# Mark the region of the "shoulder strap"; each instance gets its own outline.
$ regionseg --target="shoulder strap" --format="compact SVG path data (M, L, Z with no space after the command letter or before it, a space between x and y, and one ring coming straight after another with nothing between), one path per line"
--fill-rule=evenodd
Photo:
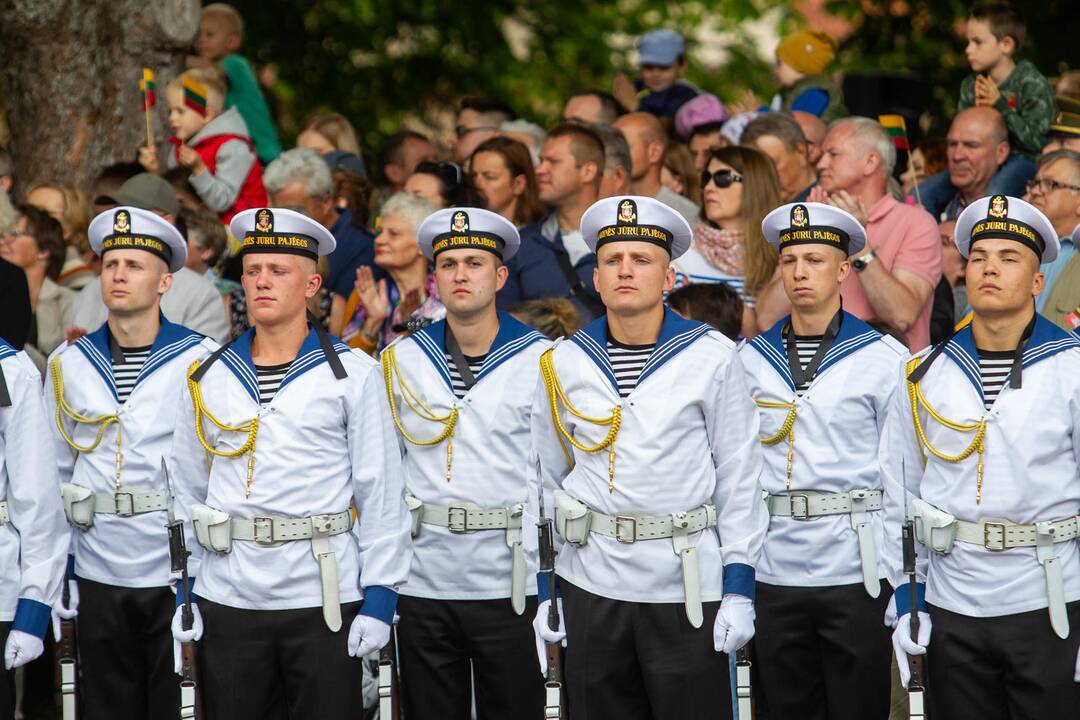
M460 376L467 391L473 387L476 383L476 379L448 323L445 329L445 343L447 352L450 354L452 361Z
M307 319L312 326L315 332L325 357L333 372L336 379L340 380L347 378L347 373L327 333L313 313L309 310L307 313Z
M11 407L12 403L9 391L8 389L3 371L2 365L0 365L0 407Z

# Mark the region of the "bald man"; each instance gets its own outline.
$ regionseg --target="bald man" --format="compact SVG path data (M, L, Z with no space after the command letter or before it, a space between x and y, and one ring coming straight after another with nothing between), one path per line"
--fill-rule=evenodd
M700 219L700 207L687 198L663 186L661 182L661 174L664 156L668 141L667 135L659 119L650 113L636 112L617 118L612 125L624 135L630 148L631 158L631 191L636 195L655 198L679 212L693 227Z
M810 165L815 166L820 159L822 152L822 146L829 127L817 116L801 110L795 110L790 113L802 130L807 142L807 154Z

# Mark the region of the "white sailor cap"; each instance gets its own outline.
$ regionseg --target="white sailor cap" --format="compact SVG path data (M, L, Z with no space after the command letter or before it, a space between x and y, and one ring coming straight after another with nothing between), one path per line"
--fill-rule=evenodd
M1038 209L1020 198L998 195L981 198L967 206L957 220L955 230L955 241L961 256L968 257L972 244L981 239L1004 239L1015 240L1033 251L1042 263L1052 262L1058 257L1060 241L1051 221Z
M135 249L147 251L161 258L168 266L170 272L175 272L184 267L187 255L187 243L174 225L164 218L152 212L129 206L119 206L98 214L91 222L88 229L89 242L94 252L100 256L113 249Z
M762 233L770 244L781 250L785 247L806 244L820 244L837 248L849 256L859 253L866 244L866 230L855 217L840 208L817 202L785 204L771 211L762 222Z
M314 259L332 253L336 246L336 241L333 235L320 223L299 212L283 208L257 208L243 211L235 215L230 224L230 233L241 242L240 255L257 252L296 254Z
M479 249L493 253L504 262L508 260L519 250L520 236L514 224L497 213L475 207L457 207L438 210L427 217L420 226L417 232L418 243L424 255L432 260L442 251L458 249Z
M585 242L594 253L604 244L617 241L640 241L655 244L667 250L672 259L680 257L690 247L692 236L690 225L681 214L661 201L643 196L615 196L599 200L587 209L581 218L581 229Z

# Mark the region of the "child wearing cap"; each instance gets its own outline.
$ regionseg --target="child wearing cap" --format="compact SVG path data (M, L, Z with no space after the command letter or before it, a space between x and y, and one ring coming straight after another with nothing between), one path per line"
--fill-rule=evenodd
M265 206L268 201L262 178L262 167L257 158L245 122L236 108L224 109L225 87L213 72L206 70L188 70L166 87L166 98L169 108L169 123L175 137L169 141L175 146L165 159L168 170L181 165L192 170L189 181L204 204L219 215L223 222L229 222L234 215L242 210ZM150 173L159 174L161 170L156 147L144 146L139 149L139 161Z
M260 161L265 164L271 162L282 150L270 112L250 63L239 51L243 40L243 19L234 7L224 3L212 3L202 9L199 33L195 42L196 55L187 57L187 68L209 68L218 70L226 76L228 88L225 98L225 108L236 108L249 128Z
M681 34L672 30L662 29L648 32L641 37L638 43L640 78L632 82L623 74L616 77L612 93L626 107L673 121L676 113L682 105L698 95L698 90L692 85L680 79L687 69L684 40Z
M800 30L783 37L776 50L775 77L780 85L778 110L803 111L819 117L826 123L847 115L848 111L844 105L841 92L825 75L826 69L836 56L836 41L825 33L809 30Z

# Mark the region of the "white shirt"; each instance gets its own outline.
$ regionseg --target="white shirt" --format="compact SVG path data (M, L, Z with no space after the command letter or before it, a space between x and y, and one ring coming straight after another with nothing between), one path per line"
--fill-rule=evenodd
M616 442L615 492L608 492L609 452L585 453L573 449L574 467L570 469L553 426L548 396L541 380L533 400L532 433L543 476L546 514L554 516L554 490L560 488L595 510L610 515L633 511L655 516L696 509L706 502L715 502L718 526L689 536L698 553L702 601L721 600L725 568L739 571L750 584L768 522L758 480L762 462L756 409L747 390L743 367L731 341L701 323L685 321L667 309L657 345L634 390L621 400L604 345L607 334L607 317L601 317L555 347L553 358L556 372L570 402L587 417L608 417L617 404L623 410L621 427ZM583 547L563 543L555 565L558 576L594 594L623 601L682 604L684 597L681 563L668 539L623 544L612 538L592 533ZM579 442L593 446L605 436L608 429L579 420L563 409L561 420ZM531 479L526 525L538 514L536 476Z
M55 420L49 425L61 483L72 483L94 492L117 493L116 465L118 429L121 454L120 491L153 492L165 490L165 480L161 473L162 459L168 454L178 408L176 398L190 364L217 344L184 327L163 321L150 355L125 403L119 400L110 357L108 324L70 345L63 345L52 354L45 387L45 400L50 418L56 418L57 406L51 360L59 358L66 402L75 413L91 418L115 414L120 421L106 427L100 444L91 452L77 454L60 435ZM165 510L124 517L113 514L95 514L91 528L72 532L76 575L93 581L116 586L134 588L168 586L170 568ZM64 414L60 415L66 433L80 446L92 446L100 426L76 422Z
M806 490L830 493L882 489L878 461L880 434L898 386L896 364L907 355L906 348L889 336L884 336L859 319L845 312L838 333L807 390L798 397L788 365L782 330L790 317L743 345L740 350L751 395L757 400L796 404L791 491ZM772 516L757 568L757 579L768 584L801 587L836 586L863 582L858 540L849 515L830 515L807 520ZM771 495L786 494L788 442L763 447L765 467L761 477L762 488ZM867 515L873 529L881 577L888 577L883 550L899 539L885 536L883 511L873 511ZM758 407L762 437L771 437L781 430L788 409Z
M584 240L580 228L572 231L561 231L561 238L564 246L569 256L572 266L575 266L584 257L592 252Z
M408 386L436 416L447 416L455 406L459 414L454 434L451 480L447 481L447 442L429 446L412 445L398 434L405 469L407 491L425 503L444 506L454 503L471 503L486 510L527 502L527 477L535 472L529 461L531 447L530 424L531 405L539 370L539 357L550 345L546 338L504 313L500 313L500 328L473 387L458 401L450 387L451 372L444 355L445 320L432 325L394 344L397 366ZM414 554L409 581L402 594L433 599L491 599L511 597L512 558L504 530L489 530L456 535L447 528L425 524L413 540ZM445 426L422 419L403 401L400 378L393 378L398 417L410 435L420 440L438 436ZM526 594L535 594L535 566L526 575ZM523 522L522 536L536 534L536 525Z

